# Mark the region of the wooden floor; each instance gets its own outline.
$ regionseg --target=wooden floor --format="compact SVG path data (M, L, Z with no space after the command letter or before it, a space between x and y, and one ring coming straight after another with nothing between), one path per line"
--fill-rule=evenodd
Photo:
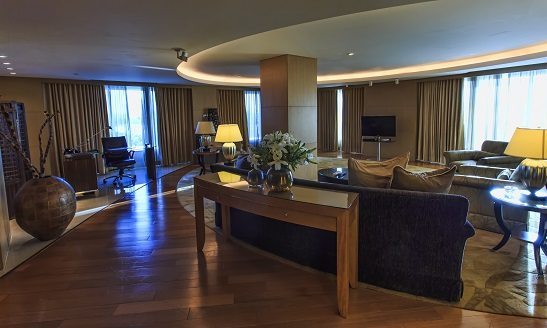
M135 194L130 204L117 206L99 213L45 250L0 280L0 327L255 327L492 327L545 327L545 320L496 315L463 310L372 290L364 287L352 291L350 299L350 317L344 320L336 314L335 280L327 275L307 272L255 253L232 242L225 242L208 228L204 254L198 254L195 249L194 218L181 208L174 193L151 197L147 195L174 189L180 175L179 171Z

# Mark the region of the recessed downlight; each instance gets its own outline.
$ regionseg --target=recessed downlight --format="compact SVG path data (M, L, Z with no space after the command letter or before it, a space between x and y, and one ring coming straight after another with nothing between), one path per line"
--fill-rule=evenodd
M3 65L11 65L11 63L9 62L3 62Z
M10 72L10 75L15 75L18 73L14 72Z
M7 56L5 55L0 55L0 58L3 59L7 58Z
M349 56L353 56L356 54L353 52L348 52L347 55Z
M5 68L8 70L12 70L15 68L9 67Z

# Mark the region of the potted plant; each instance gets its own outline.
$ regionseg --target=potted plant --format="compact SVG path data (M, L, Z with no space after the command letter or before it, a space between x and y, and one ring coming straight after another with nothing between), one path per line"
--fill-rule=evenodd
M312 159L315 148L311 149L306 148L305 144L290 134L277 131L270 134L266 134L258 145L250 148L248 159L255 171L265 167L269 167L266 177L266 182L271 191L278 192L289 191L293 183L293 177L292 173L298 166L310 163L315 163Z
M53 141L52 128L52 121L56 114L45 113L45 119L39 130L39 146L40 156L39 169L34 166L22 148L12 119L4 106L0 106L0 113L8 128L8 134L0 129L0 137L22 158L26 168L32 173L32 178L19 189L14 200L14 210L16 222L25 231L37 239L44 241L54 239L60 236L74 217L76 209L76 198L74 190L67 182L58 177L45 175L45 163ZM48 128L48 138L45 149L43 147L42 134L46 127Z

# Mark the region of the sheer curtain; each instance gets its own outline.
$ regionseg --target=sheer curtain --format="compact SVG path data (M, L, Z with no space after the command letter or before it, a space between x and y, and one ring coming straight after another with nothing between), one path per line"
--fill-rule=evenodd
M261 140L261 108L260 91L256 90L244 90L246 112L247 118L247 125L249 140L249 145L256 146Z
M509 141L516 127L547 127L547 70L530 71L500 74L465 78L463 90L463 114L465 149L479 149L483 141L487 139Z
M107 85L105 88L107 103L109 123L112 128L110 132L110 136L125 136L129 146L135 150L142 150L146 143L156 147L156 153L158 153L157 120L155 100L155 94L153 88L133 86L119 86Z

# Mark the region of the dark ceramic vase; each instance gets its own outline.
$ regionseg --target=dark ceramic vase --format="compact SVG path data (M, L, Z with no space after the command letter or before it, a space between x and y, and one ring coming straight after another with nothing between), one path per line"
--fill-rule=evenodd
M52 176L43 178L33 179L28 181L20 188L15 197L14 204L14 210L16 221L23 230L39 240L44 241L55 239L62 235L66 228L74 217L76 209L76 198L74 189L64 180L58 177Z
M285 192L290 190L293 184L293 176L291 171L288 167L282 166L279 170L275 170L274 166L268 170L266 180L271 192Z

